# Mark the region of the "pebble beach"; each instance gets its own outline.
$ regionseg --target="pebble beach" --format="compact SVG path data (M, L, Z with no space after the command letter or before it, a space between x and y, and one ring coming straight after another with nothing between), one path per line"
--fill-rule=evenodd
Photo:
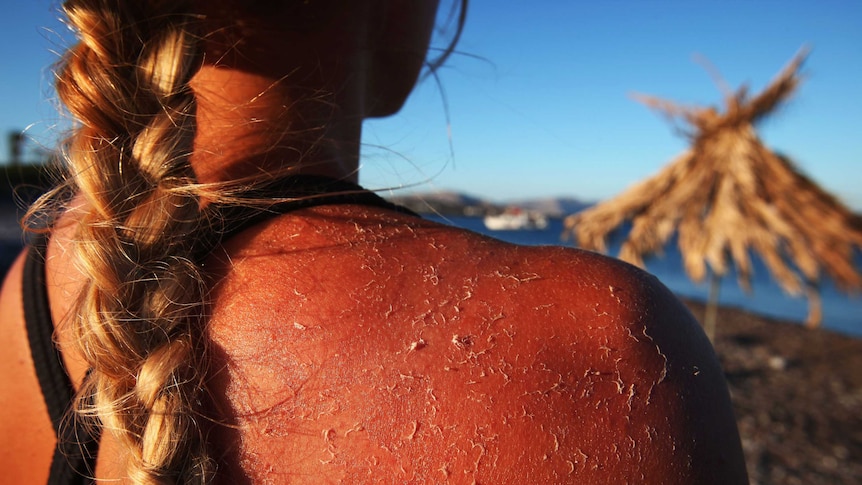
M719 310L714 345L726 375L739 426L751 484L813 485L862 484L862 339L826 330L809 330L796 323L779 321L733 308L723 307ZM684 301L698 319L703 320L704 304L692 301Z

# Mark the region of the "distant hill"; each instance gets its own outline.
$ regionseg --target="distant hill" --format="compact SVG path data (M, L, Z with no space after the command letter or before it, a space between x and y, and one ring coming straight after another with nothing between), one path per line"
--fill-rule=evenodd
M563 217L580 211L594 204L570 197L559 197L557 198L552 198L532 199L512 201L511 204L529 210L541 213L549 217Z
M481 215L494 210L495 205L479 198L465 194L452 191L437 191L423 193L391 196L386 198L394 203L408 208L418 213L435 213L443 215Z
M593 205L572 197L528 199L499 202L492 202L467 194L451 191L436 191L432 192L393 196L387 198L392 202L406 207L418 213L437 213L443 215L458 215L479 216L490 214L500 213L507 207L515 206L541 213L549 217L563 217Z

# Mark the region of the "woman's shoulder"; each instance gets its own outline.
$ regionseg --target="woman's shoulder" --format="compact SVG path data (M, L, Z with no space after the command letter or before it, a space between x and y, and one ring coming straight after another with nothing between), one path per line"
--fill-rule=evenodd
M243 434L248 454L243 456L245 471L275 466L279 457L309 449L284 472L358 476L381 472L394 479L464 477L496 482L616 481L612 477L672 483L732 483L744 480L741 454L723 376L711 348L693 318L655 278L627 264L592 253L569 248L516 246L457 229L416 222L411 226L362 225L347 246L326 245L308 252L276 251L265 257L231 259L236 270L218 290L211 326L215 366L221 371L215 381ZM259 291L241 290L248 282Z
M653 276L629 264L593 252L558 246L520 246L454 227L407 219L365 221L342 224L308 218L282 221L260 227L227 245L211 266L219 276L215 293L216 309L254 307L257 322L268 307L278 315L297 310L302 302L315 301L315 312L320 313L330 302L339 301L342 309L358 304L367 310L393 307L409 311L426 307L458 312L459 320L483 308L498 308L512 319L540 319L544 323L534 331L555 331L594 335L649 322L651 317L672 316L673 324L688 328L685 334L697 335L696 324L674 297Z
M22 285L23 267L27 252L23 251L6 274L0 294L0 340L5 347L0 354L0 407L3 411L0 421L0 439L4 444L0 453L0 464L9 483L44 483L47 477L55 441L55 437L37 376L30 348L30 343L24 320Z

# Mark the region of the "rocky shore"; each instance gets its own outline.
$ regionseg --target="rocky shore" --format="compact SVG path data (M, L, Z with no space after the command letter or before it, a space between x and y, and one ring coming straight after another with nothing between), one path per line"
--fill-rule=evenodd
M726 374L739 426L752 485L780 484L795 485L862 484L862 340L825 330L810 331L797 324L777 321L740 310L726 307L719 310L715 348ZM703 317L704 304L689 301L685 302L699 320Z

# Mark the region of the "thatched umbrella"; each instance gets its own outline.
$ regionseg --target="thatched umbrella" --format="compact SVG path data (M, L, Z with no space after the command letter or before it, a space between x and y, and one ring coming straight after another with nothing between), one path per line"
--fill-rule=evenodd
M799 71L806 56L804 51L799 53L768 87L758 95L750 97L745 87L727 94L724 113L713 108L685 107L652 97L638 96L642 103L690 126L691 146L656 175L635 185L616 197L566 219L566 234L573 234L583 248L606 251L606 237L625 221L632 220L632 228L620 252L620 258L642 266L644 256L660 251L675 232L687 275L698 283L709 273L713 276L710 300L704 324L709 335L713 330L719 279L734 265L741 285L746 289L750 288L752 250L762 258L772 275L785 291L795 295L806 290L810 302L807 326L818 327L821 320L818 281L825 271L841 288L849 291L862 287L862 277L853 263L854 248L862 248L862 231L853 213L809 178L799 172L788 159L769 150L757 136L754 125L789 98L800 82Z

